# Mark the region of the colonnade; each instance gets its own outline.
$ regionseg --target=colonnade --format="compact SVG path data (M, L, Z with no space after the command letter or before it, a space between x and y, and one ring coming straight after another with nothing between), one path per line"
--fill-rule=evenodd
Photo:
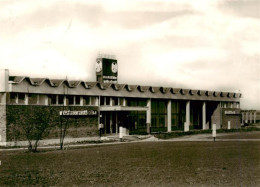
M170 100L168 100L167 103L167 121L166 119L167 127L167 132L171 132L172 131L171 126L172 128L172 116L171 105L172 101ZM147 102L146 120L147 126L147 132L150 133L151 121L151 99L148 99ZM190 102L188 99L186 102L186 118L185 116L186 121L185 124L186 128L183 128L187 131L189 131L190 121ZM204 130L209 128L206 124L206 103L207 102L203 101L201 111L202 109L202 129Z
M256 111L243 111L241 112L242 116L242 124L247 123L251 124L252 123L256 123Z

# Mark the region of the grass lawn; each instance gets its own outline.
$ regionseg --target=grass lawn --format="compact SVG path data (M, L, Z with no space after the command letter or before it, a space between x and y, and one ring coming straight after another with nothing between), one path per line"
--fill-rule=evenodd
M136 143L113 145L108 145L60 151L56 150L42 151L38 153L29 153L21 151L4 151L0 152L0 158L1 162L0 171L0 186L10 185L8 186L19 185L25 186L38 184L48 186L52 185L65 186L79 185L86 186L192 186L260 186L260 142L157 142L148 142L144 143Z
M241 132L230 134L221 135L223 134L217 134L217 139L260 139L260 131L257 131L253 132Z

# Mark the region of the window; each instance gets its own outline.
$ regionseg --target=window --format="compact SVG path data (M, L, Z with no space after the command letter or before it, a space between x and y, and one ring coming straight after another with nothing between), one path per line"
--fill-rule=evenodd
M106 105L110 105L110 97L106 97Z
M29 106L31 104L37 104L38 96L39 95L35 94L29 93L28 96L28 102Z
M74 96L68 95L70 96L67 96L68 103L69 105L73 105L74 103Z
M48 103L46 103L47 96L45 95L41 95L40 93L39 98L39 103L40 105L44 105Z
M17 93L10 93L10 104L18 104L17 101Z
M102 107L105 103L105 97L101 96L100 99L100 104Z
M18 103L21 104L25 104L25 93L18 93Z
M119 98L119 105L122 106L123 106L124 102L124 98Z
M115 97L110 98L112 99L112 106L117 106L118 104L118 99L119 98Z
M83 99L83 105L90 105L91 103L91 101L89 100L91 100L90 96L84 96Z
M48 99L50 104L52 105L56 105L57 103L57 99L56 95L48 95Z
M80 96L75 96L75 101L76 105L80 105Z
M58 95L58 103L59 105L63 105L64 103L64 95Z
M91 96L91 105L96 105L98 100L98 98L94 96Z

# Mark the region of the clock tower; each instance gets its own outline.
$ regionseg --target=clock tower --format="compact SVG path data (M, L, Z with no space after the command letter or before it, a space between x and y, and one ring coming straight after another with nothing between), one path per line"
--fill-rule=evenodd
M115 57L116 56L110 55L106 55L100 54L96 60L96 64L95 68L96 72L96 81L102 83L117 83L118 71L118 66L117 61Z

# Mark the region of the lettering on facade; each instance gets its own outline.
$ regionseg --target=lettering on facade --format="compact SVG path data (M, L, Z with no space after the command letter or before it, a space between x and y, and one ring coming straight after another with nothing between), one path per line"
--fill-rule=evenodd
M103 76L104 80L105 79L117 80L117 77L115 76Z
M224 112L226 115L235 115L240 113L237 111L228 111L228 110Z
M97 115L97 111L95 110L85 110L81 111L60 111L60 115L63 116L86 116Z

